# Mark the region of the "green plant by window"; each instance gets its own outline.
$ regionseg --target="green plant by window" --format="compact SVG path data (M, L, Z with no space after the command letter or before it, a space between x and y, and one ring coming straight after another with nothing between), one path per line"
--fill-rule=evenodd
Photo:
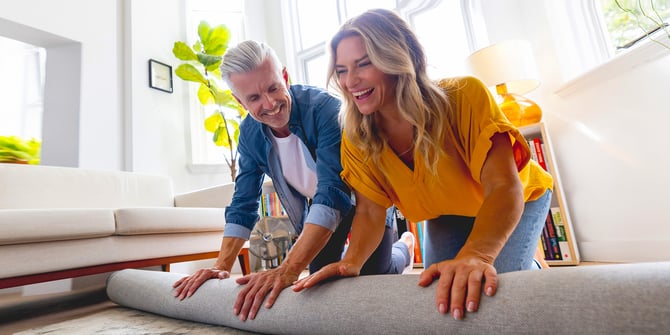
M670 29L668 29L668 22L670 22L670 0L600 0L601 8L611 40L617 49L625 49L633 45L637 42L645 38L649 38L667 48L670 49L670 45L654 39L649 36L659 30L665 35L670 38Z
M0 163L14 163L31 164L36 165L40 163L40 156L41 142L33 138L28 140L15 136L0 136Z
M173 55L183 62L175 69L175 74L183 80L198 83L199 87L197 93L199 102L204 106L213 105L215 109L211 116L206 119L204 125L206 130L213 133L213 142L218 146L222 146L229 150L229 155L224 157L230 169L233 182L236 176L237 150L239 135L239 125L248 113L234 98L230 89L224 89L221 84L220 67L223 55L227 50L230 37L230 31L224 24L212 27L205 21L201 21L198 26L198 40L191 46L182 41L175 42L173 48Z

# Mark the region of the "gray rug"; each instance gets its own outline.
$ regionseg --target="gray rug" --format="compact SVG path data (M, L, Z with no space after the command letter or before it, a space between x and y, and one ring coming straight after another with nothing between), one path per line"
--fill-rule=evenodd
M115 307L87 316L15 333L17 335L59 334L78 335L100 334L105 335L158 334L168 335L189 334L207 335L212 334L227 334L236 335L257 334L228 327L211 325L168 318L145 312L121 307Z

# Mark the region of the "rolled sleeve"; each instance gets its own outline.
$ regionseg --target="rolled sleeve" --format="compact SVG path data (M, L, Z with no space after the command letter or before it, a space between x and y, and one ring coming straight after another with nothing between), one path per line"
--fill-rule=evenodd
M226 223L224 229L224 237L232 237L241 238L245 240L249 240L251 232L252 231L248 228L242 225L233 223Z
M331 231L335 231L341 219L341 212L325 205L313 204L310 209L305 221L307 223L315 224L330 230Z

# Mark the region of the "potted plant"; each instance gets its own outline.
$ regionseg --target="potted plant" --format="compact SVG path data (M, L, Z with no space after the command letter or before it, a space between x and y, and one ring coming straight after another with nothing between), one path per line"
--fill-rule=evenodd
M232 95L231 90L222 88L221 82L220 67L223 55L227 49L230 38L230 31L224 24L212 27L205 21L201 21L198 26L198 40L191 46L182 41L175 42L173 48L173 55L183 62L176 68L175 73L180 79L200 84L197 93L199 102L204 106L213 105L216 109L204 122L205 129L213 134L212 140L217 146L221 146L227 149L229 154L225 158L230 170L233 182L236 175L237 149L239 134L239 125L246 116L247 112Z
M37 165L40 161L40 154L41 142L33 138L28 140L15 136L0 136L0 163L7 163L30 164Z

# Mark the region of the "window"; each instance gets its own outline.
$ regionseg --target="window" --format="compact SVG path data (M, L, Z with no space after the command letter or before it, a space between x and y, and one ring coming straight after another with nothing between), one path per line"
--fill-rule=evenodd
M191 0L186 2L187 43L191 45L197 40L197 29L199 22L204 20L213 26L224 24L231 30L230 48L244 39L244 0ZM212 134L206 131L204 127L204 120L213 113L212 106L202 106L197 100L197 85L189 83L190 94L192 97L190 111L191 154L193 165L221 165L226 166L224 156L227 152L224 148L216 146L211 139ZM220 86L225 87L222 81Z
M617 53L633 47L640 42L648 38L655 38L664 32L667 37L668 33L668 22L670 22L670 0L599 0L600 10L604 19L605 25L605 33L612 47L613 53ZM663 43L661 40L657 43Z
M304 83L325 88L328 58L326 47L328 40L335 32L340 25L350 18L372 8L394 9L409 22L425 49L428 59L429 75L435 78L466 74L463 61L477 46L486 45L486 41L476 41L473 34L472 5L475 1L455 0L425 1L377 0L372 1L342 0L317 1L309 0L290 0L284 8L284 21L291 22L288 27L293 33L288 42L287 50L293 50L293 59L287 60L287 66L295 82Z
M555 93L563 97L604 81L612 77L668 54L670 47L670 37L667 29L647 35L644 28L640 28L634 14L641 4L645 13L652 14L648 10L651 2L657 12L668 21L668 0L616 0L625 9L631 9L634 13L627 13L616 5L615 0L599 0L597 1L556 1L546 2L547 12L551 14L549 23L553 28L560 65L559 67L563 75L564 83ZM625 48L616 48L627 45Z
M0 79L0 91L2 95L0 110L0 135L9 136L19 136L27 139L32 138L41 140L42 134L42 119L44 92L46 52L43 48L0 36L0 50L4 50L0 55L0 72L4 74Z

